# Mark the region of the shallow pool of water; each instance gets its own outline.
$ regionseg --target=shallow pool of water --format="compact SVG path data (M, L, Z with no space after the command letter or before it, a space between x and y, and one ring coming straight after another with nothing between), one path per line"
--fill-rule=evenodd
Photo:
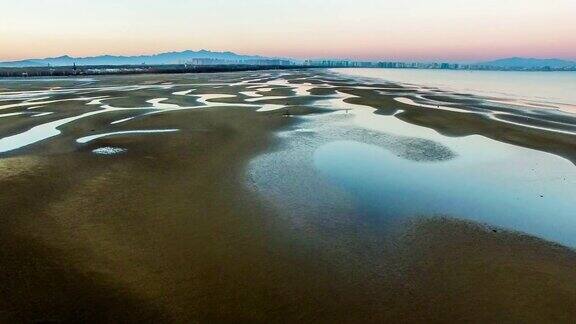
M456 158L448 161L423 163L400 158L378 146L352 141L335 141L322 146L314 153L314 166L326 177L351 194L364 214L377 218L441 215L464 218L534 235L571 246L576 246L576 218L574 200L576 196L576 173L571 163L551 155L534 151L535 154L510 151L492 159L475 161L467 158Z

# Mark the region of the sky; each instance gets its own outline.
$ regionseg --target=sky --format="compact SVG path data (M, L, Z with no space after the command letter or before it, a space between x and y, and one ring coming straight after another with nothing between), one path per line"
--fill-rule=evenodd
M0 61L67 55L86 56L105 54L127 55L148 54L170 51L203 49L280 57L304 58L341 58L365 60L446 61L476 61L513 56L576 59L576 0L278 0L0 0Z

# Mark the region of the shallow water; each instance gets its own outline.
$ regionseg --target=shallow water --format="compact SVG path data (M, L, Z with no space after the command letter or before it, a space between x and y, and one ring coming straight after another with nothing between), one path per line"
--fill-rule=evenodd
M443 90L499 97L509 99L513 98L565 104L576 105L576 72L526 72L504 71L475 71L453 70L429 70L407 69L337 69L336 72L351 76L372 78L421 86L437 87ZM576 113L576 107L572 106L573 110Z
M125 152L126 150L122 148L112 147L102 147L100 148L99 148L92 150L92 153L100 155L115 155L120 154Z
M445 136L431 129L410 124L392 116L378 115L373 108L345 103L344 100L353 97L339 92L335 98L317 101L314 106L336 110L332 113L299 118L303 121L296 128L280 133L283 143L282 149L259 157L251 165L251 178L261 187L272 202L284 209L288 208L284 197L292 197L289 206L302 212L312 210L318 206L329 206L334 196L315 193L336 191L352 198L355 209L369 221L384 222L388 220L418 216L444 216L475 221L497 227L528 234L576 248L576 217L574 199L576 195L576 168L572 162L552 154L500 142L478 135L459 137ZM316 201L310 201L310 194L314 195ZM302 189L304 194L293 194Z
M490 151L492 158L474 159L470 153L445 162L416 162L400 158L378 146L352 141L337 141L322 146L314 153L314 166L326 177L351 194L365 214L375 217L405 217L417 215L446 215L468 219L530 234L572 246L576 246L576 223L573 200L576 194L576 170L569 162L534 152L527 152L500 146L504 144L485 145L484 149Z

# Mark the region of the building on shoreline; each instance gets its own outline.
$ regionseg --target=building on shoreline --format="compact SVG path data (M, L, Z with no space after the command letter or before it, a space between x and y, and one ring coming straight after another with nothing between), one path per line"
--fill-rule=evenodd
M535 67L505 67L493 65L477 64L465 64L442 62L443 63L431 62L411 62L389 61L372 62L362 61L340 60L305 60L303 64L305 66L309 66L333 68L374 68L397 69L426 69L449 70L475 70L498 71L576 71L576 66L556 67L543 66Z

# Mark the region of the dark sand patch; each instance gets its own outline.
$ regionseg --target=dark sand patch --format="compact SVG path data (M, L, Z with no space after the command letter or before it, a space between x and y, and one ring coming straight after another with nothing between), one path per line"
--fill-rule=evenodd
M287 106L302 106L311 104L318 100L323 99L316 96L294 96L292 97L272 99L267 99L259 100L253 103L261 105L267 104L271 104Z
M576 133L576 123L566 123L558 122L551 120L522 116L511 115L498 115L498 118L504 120L523 124L552 129L568 131Z
M293 90L289 88L281 87L277 87L275 88L274 88L269 91L257 91L258 94L264 96L268 97L271 96L293 96L295 95Z
M413 320L423 319L433 322L523 322L528 323L569 322L576 318L576 273L573 269L576 261L576 253L572 250L539 240L531 237L474 224L441 218L415 220L406 232L402 234L399 247L402 254L399 260L404 270L403 275L409 294L414 296L411 305L413 312L410 316ZM429 289L417 289L425 286Z
M310 89L310 91L309 91L311 95L322 96L327 96L334 95L337 93L335 89L333 88L326 88L320 87L317 87Z
M81 273L86 284L77 286L74 293L70 292L72 282L54 280L50 277L32 278L27 282L15 282L14 290L21 290L24 295L16 300L8 293L2 295L2 300L11 305L3 314L19 314L24 319L82 320L81 314L96 300L108 309L107 316L126 311L133 300L146 300L182 320L240 318L254 318L257 307L248 305L255 302L250 289L240 287L253 281L251 268L256 260L265 258L266 224L257 206L241 188L242 183L239 169L247 158L267 141L270 126L288 121L280 116L274 119L246 111L216 109L208 113L182 113L158 115L136 122L136 128L170 125L183 129L180 133L154 138L123 137L101 139L87 146L85 156L75 153L54 155L42 161L42 170L33 170L27 178L21 176L9 178L10 194L3 195L4 222L9 221L12 226L4 226L2 231L11 232L20 227L23 236L18 242L34 239L47 245L44 257L31 248L21 251L30 255L30 261L15 263L10 258L11 267L2 267L6 277L31 271L48 272L43 260L58 257L60 265ZM126 147L129 151L113 160L92 155L90 149L104 145ZM28 284L33 291L49 290L53 298L36 298L19 284ZM107 299L110 290L124 290L132 297ZM125 316L131 320L146 320L146 312L126 312ZM78 296L76 302L58 308L74 296ZM36 305L38 311L29 310L27 300ZM48 188L53 195L36 195ZM146 311L154 307L136 306ZM99 291L88 285L103 286ZM86 293L94 299L81 299ZM231 163L230 156L235 156L236 163ZM196 132L197 128L211 131ZM244 118L250 114L256 118Z

